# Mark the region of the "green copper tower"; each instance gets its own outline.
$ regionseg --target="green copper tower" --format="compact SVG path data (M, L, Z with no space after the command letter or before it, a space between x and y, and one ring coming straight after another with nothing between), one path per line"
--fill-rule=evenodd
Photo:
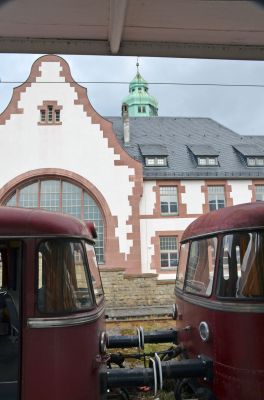
M137 67L137 73L133 80L129 83L129 95L123 100L122 105L122 110L126 106L129 117L149 117L158 115L158 103L156 99L148 93L148 83L144 80L140 74L138 69L139 65L138 61L136 65Z

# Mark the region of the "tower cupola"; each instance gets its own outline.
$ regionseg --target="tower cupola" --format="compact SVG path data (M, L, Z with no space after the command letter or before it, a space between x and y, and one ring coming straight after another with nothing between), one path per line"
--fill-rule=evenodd
M129 85L129 93L127 97L123 100L122 105L126 105L128 112L128 116L133 117L149 117L158 115L158 102L154 97L149 94L148 90L148 83L143 78L139 72L139 65L138 61L136 65L137 67L137 71L136 75Z

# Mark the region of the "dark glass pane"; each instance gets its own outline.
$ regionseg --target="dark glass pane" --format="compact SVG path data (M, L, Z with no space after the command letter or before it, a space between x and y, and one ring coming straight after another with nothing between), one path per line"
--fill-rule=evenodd
M175 202L171 202L170 205L170 212L173 213L177 213L178 211L177 203Z
M161 202L161 213L168 213L169 209L168 204L167 202Z
M172 267L176 267L177 265L178 260L177 257L177 253L170 253L170 266Z
M211 200L210 202L209 200L209 207L210 211L213 211L217 209L216 202L215 200Z
M161 253L161 267L167 267L169 266L168 259L168 253Z

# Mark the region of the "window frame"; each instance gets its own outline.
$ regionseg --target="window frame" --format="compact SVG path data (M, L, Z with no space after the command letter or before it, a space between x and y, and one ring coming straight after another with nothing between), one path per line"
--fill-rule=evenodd
M205 167L212 167L219 166L218 157L216 156L198 156L197 158L197 162L198 166ZM212 164L209 162L212 160L214 160L214 163ZM204 162L204 163L202 162L203 160Z
M145 156L145 166L148 167L167 167L168 165L167 156ZM163 164L159 164L158 161L161 161L159 160L163 160ZM152 161L153 161L153 163L149 163Z
M159 188L159 194L160 210L160 214L163 216L178 216L179 214L179 196L178 191L179 193L178 186L176 185L160 185ZM175 212L171 211L170 212L172 202L174 201L167 201L168 205L168 212L166 212L162 211L162 200L162 196L167 197L171 197L171 198L175 195L172 194L171 196L168 194L162 194L162 189L170 189L174 188L176 189L175 200L177 210ZM164 204L166 202L164 201L163 201Z
M159 236L159 243L160 261L160 269L161 271L168 270L173 270L177 269L179 261L179 256L178 241L178 237L175 235L167 235L161 236L163 235ZM176 248L175 250L165 249L162 250L161 247L161 239L164 238L174 238L176 242ZM168 254L168 258L167 256L169 266L168 264L166 267L162 266L162 254ZM171 265L171 259L170 254L173 254L171 253L176 253L176 264L175 266Z
M264 156L247 156L246 158L246 162L248 167L264 167Z
M225 185L207 185L208 203L209 212L210 211L215 211L226 207L227 205L226 190ZM210 193L210 188L218 188L216 187L221 188L219 187L223 188L223 193ZM223 195L224 199L224 205L223 207L219 207L219 202L218 195ZM215 201L216 203L216 208L212 209L211 209L210 205L210 201ZM214 199L210 199L210 196L214 196L216 198Z
M39 118L38 125L45 125L43 126L52 125L60 125L62 124L61 117L61 111L63 107L62 106L57 104L57 101L43 101L43 104L40 106L38 106L39 114ZM57 114L58 116L59 114L59 120L58 118Z

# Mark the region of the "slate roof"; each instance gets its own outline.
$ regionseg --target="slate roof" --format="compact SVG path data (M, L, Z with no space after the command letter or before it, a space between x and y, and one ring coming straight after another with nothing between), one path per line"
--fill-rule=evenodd
M256 136L242 136L223 126L211 119L205 118L144 117L130 117L130 145L124 145L123 138L123 122L122 117L107 117L107 119L113 123L113 129L120 143L130 156L139 161L144 165L144 158L140 150L140 145L149 146L150 150L153 145L157 145L166 147L168 154L168 165L163 167L144 166L144 179L173 179L177 178L186 179L243 178L264 178L264 167L248 167L244 159L234 148L242 145L247 146L258 146L259 149L264 152L264 137ZM198 166L194 155L188 150L188 146L211 146L218 155L219 166Z

